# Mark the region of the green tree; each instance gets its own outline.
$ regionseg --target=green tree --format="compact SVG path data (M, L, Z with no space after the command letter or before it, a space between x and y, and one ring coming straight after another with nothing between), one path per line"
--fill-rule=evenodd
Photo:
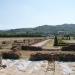
M54 42L54 46L58 46L58 40L56 35L55 34Z

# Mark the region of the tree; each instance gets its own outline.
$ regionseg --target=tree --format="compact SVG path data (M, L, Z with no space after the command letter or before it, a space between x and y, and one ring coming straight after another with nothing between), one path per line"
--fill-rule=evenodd
M56 35L55 34L54 42L54 46L58 46L58 40Z

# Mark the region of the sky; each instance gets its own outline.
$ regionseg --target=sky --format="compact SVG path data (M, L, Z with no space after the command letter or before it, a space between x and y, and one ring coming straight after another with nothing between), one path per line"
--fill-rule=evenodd
M75 24L75 0L0 0L0 30L9 29L23 28L38 27L36 26L47 25L59 25L67 23L70 24L70 23Z

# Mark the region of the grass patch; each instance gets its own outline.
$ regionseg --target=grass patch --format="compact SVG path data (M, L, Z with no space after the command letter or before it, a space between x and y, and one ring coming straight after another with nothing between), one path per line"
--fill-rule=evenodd
M65 43L62 39L58 39L58 46L66 46L69 45Z

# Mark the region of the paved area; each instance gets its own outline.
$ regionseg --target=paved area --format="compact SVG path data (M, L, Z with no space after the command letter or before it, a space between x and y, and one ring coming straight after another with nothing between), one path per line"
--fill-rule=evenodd
M46 44L47 44L50 39L43 41L32 45L30 46L41 47Z
M41 42L31 45L31 46L40 47L42 47L40 48L47 50L45 49L49 49L52 50L50 49L56 50L54 49L60 50L62 48L58 46L54 47L54 40L52 39L48 39L46 40L45 40Z

